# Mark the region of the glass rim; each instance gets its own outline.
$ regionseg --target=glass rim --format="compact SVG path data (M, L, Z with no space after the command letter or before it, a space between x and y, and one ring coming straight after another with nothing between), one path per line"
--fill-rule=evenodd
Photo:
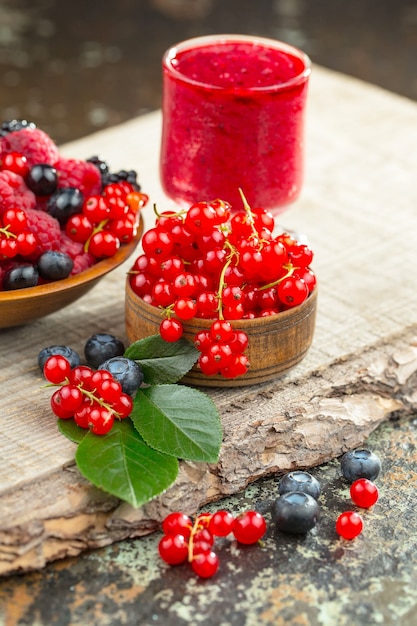
M303 64L303 70L294 76L284 82L265 86L239 87L239 93L267 92L284 91L304 83L309 78L312 68L311 58L304 52L295 46L279 40L255 35L227 34L214 34L195 37L179 42L169 47L162 56L162 65L164 72L173 76L185 83L205 89L215 90L227 92L237 90L233 87L225 87L197 80L188 76L176 68L172 63L178 54L193 47L212 42L222 44L230 43L248 42L275 49L280 51L289 53L298 58Z

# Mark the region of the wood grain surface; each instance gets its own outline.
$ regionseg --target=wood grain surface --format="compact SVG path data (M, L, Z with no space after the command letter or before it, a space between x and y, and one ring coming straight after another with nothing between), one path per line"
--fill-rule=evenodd
M286 227L306 233L316 254L314 264L320 283L315 337L306 358L285 376L256 386L208 391L219 408L224 428L224 440L218 465L182 463L178 482L162 496L138 511L98 491L81 478L73 464L75 446L59 434L49 407L50 392L42 387L44 382L37 365L37 352L48 344L65 343L82 352L85 341L93 332L108 331L126 340L124 317L124 287L129 261L104 278L90 292L65 309L24 327L0 330L1 445L0 466L0 574L41 568L49 561L129 537L150 533L167 511L180 508L191 513L205 503L236 492L259 477L298 467L310 468L360 444L383 421L399 413L406 414L417 409L417 289L413 271L417 258L417 188L415 184L417 132L417 104L350 78L315 67L313 71L308 112L306 182L299 201L280 217ZM146 228L153 225L152 202L162 209L171 208L158 185L159 111L65 146L61 151L67 156L85 158L101 153L114 169L137 168L144 193L150 194L151 202L144 214Z

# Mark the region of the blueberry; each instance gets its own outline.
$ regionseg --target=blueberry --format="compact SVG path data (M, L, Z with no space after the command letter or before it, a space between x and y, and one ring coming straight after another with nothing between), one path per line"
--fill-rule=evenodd
M27 187L37 196L47 196L53 193L57 188L57 184L58 178L56 169L52 166L47 164L36 164L30 170L25 179Z
M70 217L75 214L81 212L84 200L84 197L82 193L79 189L72 187L64 187L56 190L49 198L47 204L47 212L58 220L61 226L65 225Z
M347 452L341 457L341 467L342 473L345 479L352 483L359 478L365 478L371 481L375 480L381 471L381 463L379 457L369 450L367 449L358 449Z
M38 270L41 277L46 280L51 281L61 280L67 278L70 274L73 268L74 263L70 256L63 252L49 250L45 252L39 257L37 265Z
M308 494L317 500L319 498L321 491L321 487L319 481L309 473L305 471L292 471L282 477L279 484L279 491L280 495L292 491L296 491L306 493Z
M71 368L77 367L80 365L81 361L80 357L78 353L68 346L64 345L53 345L48 347L43 348L39 353L38 358L38 364L41 371L43 372L44 365L46 361L50 356L57 355L62 355L70 362Z
M123 392L130 395L134 395L142 383L143 381L143 372L141 367L134 361L125 357L114 357L107 360L100 365L99 369L108 370L112 375L122 386Z
M3 279L3 290L12 290L33 287L38 284L39 274L38 270L33 265L27 264L17 266L7 271Z
M100 364L110 358L123 355L125 350L123 342L114 335L106 333L98 333L91 336L87 341L84 348L85 357L89 365L94 368L98 368Z
M304 534L313 528L317 523L319 519L319 506L316 499L306 493L293 491L282 494L273 504L271 512L272 518L278 530L288 533L297 534Z

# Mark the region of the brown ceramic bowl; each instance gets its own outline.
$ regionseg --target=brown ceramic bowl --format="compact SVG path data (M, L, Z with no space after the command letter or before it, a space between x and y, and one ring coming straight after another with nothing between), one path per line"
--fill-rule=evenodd
M89 291L103 277L127 260L135 250L140 240L143 230L143 222L142 217L136 235L130 243L122 245L114 256L100 261L87 270L63 280L53 282L29 288L7 291L0 291L0 328L7 328L26 324L63 308L75 301Z
M183 379L185 383L210 387L239 387L272 380L292 368L304 358L312 343L315 325L317 302L317 287L303 304L273 316L231 322L233 327L244 331L249 336L249 345L246 351L251 365L249 371L243 376L232 379L226 379L220 375L206 376L195 366ZM126 332L130 343L142 338L159 333L161 318L160 310L144 301L133 292L127 278L126 285L125 314ZM211 321L195 318L184 324L184 336L192 341L196 333L210 327Z

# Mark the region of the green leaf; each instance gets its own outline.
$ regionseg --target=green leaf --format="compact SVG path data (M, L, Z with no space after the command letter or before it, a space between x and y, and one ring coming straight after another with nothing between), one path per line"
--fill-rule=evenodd
M135 398L133 411L131 415L134 425L147 443L155 449L182 459L197 461L216 462L218 458L222 437L221 421L216 407L210 398L205 394L195 389L180 385L157 385L147 388L139 389Z
M80 443L81 441L86 435L88 431L78 426L73 419L58 419L58 428L61 433L70 440L75 443Z
M157 334L137 341L130 345L125 352L126 357L138 362L143 370L145 383L152 385L174 383L178 381L191 369L198 359L199 353L191 342L184 338L182 338L176 342L166 342Z
M143 440L138 431L134 428L130 419L115 422L112 429L107 435L98 436L88 432L78 445L75 457L78 468L85 477L96 486L130 504L134 507L139 507L167 489L176 479L178 472L178 460L172 456L168 456L149 447Z

